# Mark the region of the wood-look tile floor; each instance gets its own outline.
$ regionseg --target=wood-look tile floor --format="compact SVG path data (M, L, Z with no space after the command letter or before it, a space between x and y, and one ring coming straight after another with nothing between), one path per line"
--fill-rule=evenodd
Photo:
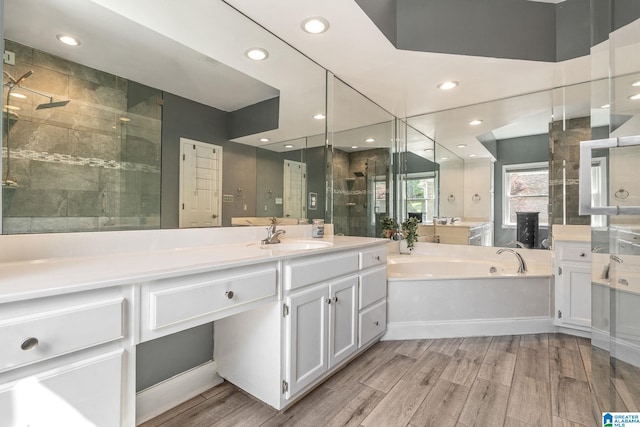
M492 427L497 426L514 427L521 426L588 427L596 425L589 384L591 360L590 340L561 334L539 334L533 335L379 342L345 367L304 398L283 413L276 411L226 382L145 423L143 427L237 426L419 426Z

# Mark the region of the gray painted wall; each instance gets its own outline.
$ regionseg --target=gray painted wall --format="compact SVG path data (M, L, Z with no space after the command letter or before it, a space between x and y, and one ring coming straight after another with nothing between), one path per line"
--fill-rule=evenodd
M502 229L502 211L503 195L502 169L504 165L518 164L536 162L549 162L549 138L548 134L537 135L524 137L501 140L497 140L497 159L494 166L494 240L494 246L505 246L508 242L516 240L516 228ZM548 229L540 227L539 242L548 237Z
M590 47L607 39L609 32L640 18L640 2L636 0L567 0L556 4L517 0L357 0L358 4L379 28L382 33L399 49L542 61L561 61L590 54Z
M279 120L279 97L275 97L228 113L228 139L233 139L266 131L278 128Z
M161 195L161 228L177 228L179 223L179 194L180 138L182 137L223 146L223 194L234 195L234 202L223 204L222 226L230 226L232 216L256 216L256 148L228 141L227 136L228 113L169 93L165 93L162 126L162 172Z
M397 48L409 50L493 57L545 61L556 61L555 6L551 4L521 0L404 0L397 2L398 33L397 40Z
M190 369L212 360L213 354L213 323L208 323L191 329L140 344L136 347L136 391L140 391Z
M390 42L394 45L397 45L397 7L396 9L397 0L356 0L356 2L366 13Z

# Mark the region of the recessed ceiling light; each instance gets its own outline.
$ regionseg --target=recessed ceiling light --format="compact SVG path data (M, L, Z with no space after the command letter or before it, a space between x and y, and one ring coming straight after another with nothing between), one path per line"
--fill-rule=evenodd
M640 93L638 94L636 94L629 97L629 99L634 100L640 100Z
M131 120L130 118L124 117L120 117L117 119L121 122L130 122Z
M610 108L610 104L605 104L600 107L602 109L606 109Z
M440 160L448 160L448 157L441 157Z
M21 110L21 108L17 106L11 105L7 105L3 107L5 108L3 109L7 110L16 111Z
M311 17L304 20L301 24L301 28L306 32L312 34L319 34L323 33L327 31L329 27L329 22L325 18L319 17Z
M292 148L295 146L292 144L286 144L285 143L284 148Z
M252 48L245 51L245 55L249 58L256 61L260 61L264 60L268 58L269 54L267 50L262 48Z
M268 142L271 140L268 138L260 138L259 141L262 142Z
M355 145L350 147L353 149L357 149L359 147Z
M437 86L437 87L442 90L449 90L454 88L458 86L460 84L456 81L446 81L441 83Z
M433 151L433 148L427 148L423 151Z
M469 154L469 157L475 157L478 155L474 154Z
M633 83L632 84L633 87L640 87L640 80L637 81Z
M370 143L375 142L375 139L370 137L368 138L367 139L366 137L365 142Z
M62 34L58 34L56 37L59 41L67 45L72 46L76 46L80 45L80 41L73 37L73 36Z
M14 92L13 93L12 91L11 96L19 99L25 99L26 97L26 95L20 93Z
M459 144L458 143L457 148L464 148L468 146L465 144Z
M317 120L322 120L326 118L326 116L322 113L318 113L314 115L313 118Z
M471 121L470 120L469 125L474 126L480 125L483 121L481 120L476 119Z

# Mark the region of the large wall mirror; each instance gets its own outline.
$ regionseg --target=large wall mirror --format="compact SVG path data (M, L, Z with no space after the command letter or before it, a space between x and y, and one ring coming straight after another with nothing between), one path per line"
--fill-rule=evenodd
M2 232L6 234L244 225L262 223L262 218L277 217L294 221L325 217L324 141L326 106L326 71L222 1L198 2L200 13L183 15L189 7L183 1L156 9L152 1L66 1L4 0L3 31L5 49L13 54L11 63L3 66ZM262 48L269 57L256 62L245 56L250 48ZM79 46L64 45L55 37L63 32L79 38ZM185 30L197 26L198 32ZM152 19L147 12L155 9Z
M599 82L589 82L413 117L407 119L407 150L409 158L413 156L424 158L434 163L435 189L433 208L426 201L420 214L423 224L432 224L435 217L438 229L424 228L421 235L429 241L436 239L446 243L476 244L502 246L520 246L517 230L518 212L537 212L538 232L535 247L546 247L553 224L588 224L591 218L578 215L578 191L579 141L597 137L606 130L608 114L606 101L594 108L592 98L592 88ZM449 227L458 229L467 225L478 228L476 234L471 230L466 238L446 239ZM415 204L407 200L407 214L411 214ZM414 172L410 162L407 171L408 180Z
M396 121L392 115L330 73L328 88L329 101L328 118L328 165L332 186L329 218L334 225L334 233L347 235L375 237L381 234L380 220L386 216L393 216L395 194L394 190L395 184L394 154L396 150Z

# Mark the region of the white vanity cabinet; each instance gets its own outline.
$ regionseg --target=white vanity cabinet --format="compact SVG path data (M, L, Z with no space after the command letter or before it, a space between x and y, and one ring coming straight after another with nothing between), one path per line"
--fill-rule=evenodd
M554 248L555 301L556 311L554 320L556 325L586 332L591 331L591 251L589 242L561 241L554 241Z
M189 274L147 282L141 285L141 342L160 337L209 322L247 310L276 299L278 266L276 261L249 266L195 274Z
M347 250L330 254L312 255L283 261L282 270L283 299L277 303L222 319L215 323L214 357L220 376L277 409L283 409L316 385L349 360L372 344L384 333L386 326L386 243L361 250ZM365 327L360 327L360 322L366 322Z
M127 287L0 304L0 425L89 425L112 426L128 425L132 423L124 396L128 395L127 389L133 387L133 380L127 380L126 367L131 347L127 341L129 326L127 297L124 293Z

